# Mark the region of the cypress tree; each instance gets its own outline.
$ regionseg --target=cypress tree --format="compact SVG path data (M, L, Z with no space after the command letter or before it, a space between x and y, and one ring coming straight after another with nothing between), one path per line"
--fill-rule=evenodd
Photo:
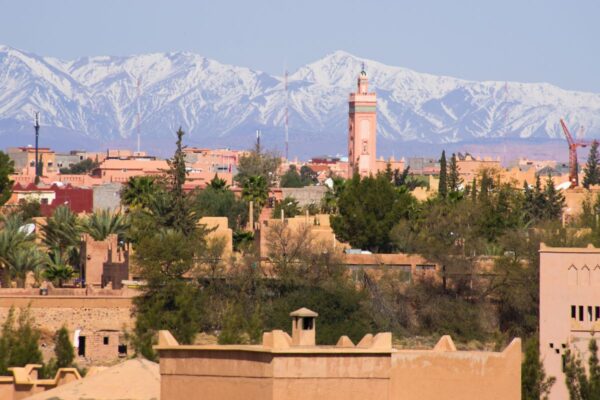
M459 169L457 163L457 158L455 153L453 153L450 162L448 176L448 188L450 192L458 192L459 188L462 183L462 180L460 176Z
M69 338L69 333L66 327L64 326L58 330L55 335L55 344L56 368L62 368L71 367L75 356L73 346Z
M586 165L584 169L584 173L583 186L588 189L591 185L596 185L600 183L600 169L598 153L598 141L594 140L591 146Z
M439 176L438 195L444 199L447 195L448 190L447 173L447 165L445 153L445 149L442 153L440 161L440 172Z
M562 210L565 204L565 199L563 195L558 191L557 191L551 176L549 174L548 176L545 189L543 195L545 202L545 215L549 218L559 218L562 214Z
M534 400L547 399L551 388L556 380L556 377L547 377L542 363L540 359L539 350L539 343L536 337L530 340L526 343L525 352L525 356L522 365L521 374L522 396L522 400Z

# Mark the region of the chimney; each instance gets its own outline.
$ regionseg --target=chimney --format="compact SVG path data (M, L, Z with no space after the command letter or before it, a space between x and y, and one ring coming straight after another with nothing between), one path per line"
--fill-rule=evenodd
M304 307L290 313L292 320L292 346L316 346L316 317L318 317L317 313Z

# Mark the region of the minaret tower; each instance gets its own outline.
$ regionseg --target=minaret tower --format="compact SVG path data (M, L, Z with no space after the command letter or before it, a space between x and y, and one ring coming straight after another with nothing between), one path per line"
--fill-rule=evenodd
M372 92L368 93L368 80L363 63L362 70L359 75L357 82L357 92L349 94L349 115L348 156L348 177L351 177L356 170L362 177L377 173L376 164L376 94Z

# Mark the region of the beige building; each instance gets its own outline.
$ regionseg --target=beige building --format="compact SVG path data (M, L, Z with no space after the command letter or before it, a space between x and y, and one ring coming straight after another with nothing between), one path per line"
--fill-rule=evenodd
M517 400L521 398L520 387L521 345L517 338L502 352L458 352L449 336L443 336L433 350L399 350L392 347L392 333L367 334L356 346L347 336L342 336L335 346L316 346L315 339L317 314L310 310L303 308L292 313L292 336L281 330L263 333L262 345L179 345L168 331L160 331L158 350L160 356L161 400L195 399L201 393L204 398L214 400L308 400L317 399L340 400L389 400L393 399L414 400L454 399L469 400Z
M541 244L540 249L540 352L547 375L556 377L556 382L552 388L550 400L559 400L568 399L563 366L565 351L569 348L579 352L587 361L589 341L600 328L600 249L589 246L585 248L553 248Z

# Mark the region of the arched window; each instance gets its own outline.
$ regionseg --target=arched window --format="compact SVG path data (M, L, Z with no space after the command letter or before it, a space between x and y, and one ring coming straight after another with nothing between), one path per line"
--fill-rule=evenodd
M573 286L577 285L578 281L578 273L577 268L573 265L571 265L568 270L568 284Z

